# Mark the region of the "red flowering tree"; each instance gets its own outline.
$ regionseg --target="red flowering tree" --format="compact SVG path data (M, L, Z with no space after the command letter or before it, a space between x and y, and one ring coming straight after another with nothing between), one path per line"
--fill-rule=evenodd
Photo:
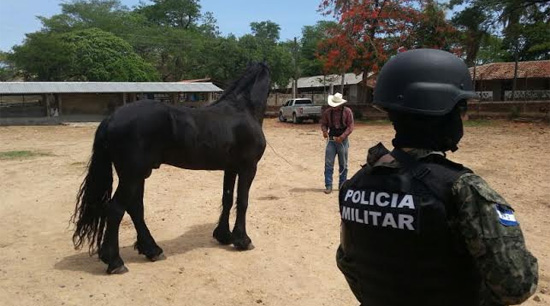
M341 73L349 71L366 74L377 71L384 63L402 47L406 49L424 47L445 49L450 50L453 46L454 39L449 39L456 36L454 28L445 19L444 11L432 0L324 0L321 4L321 9L325 14L339 17L339 27L334 29L330 38L321 43L319 47L319 56L327 73Z

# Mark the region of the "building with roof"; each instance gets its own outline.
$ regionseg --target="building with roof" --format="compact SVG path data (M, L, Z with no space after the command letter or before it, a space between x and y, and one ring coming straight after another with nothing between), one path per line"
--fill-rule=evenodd
M341 92L349 104L365 104L372 101L372 91L374 79L374 75L370 73L366 85L364 81L363 73L357 75L354 73L347 73L343 75L337 74L312 76L299 78L296 83L296 93L297 97L307 97L313 99L314 102L321 104L325 102L328 95L337 92ZM268 101L268 105L276 106L281 104L292 98L292 93L293 83L291 80L285 88L276 88ZM342 84L344 88L342 93L341 88Z
M470 72L475 82L475 89L481 100L488 101L508 101L512 100L512 95L515 66L515 62L497 62L469 68ZM518 63L517 72L516 90L514 94L516 101L525 101L550 100L550 60L544 60L540 61L526 61Z
M106 115L111 113L118 107L137 100L146 98L174 104L198 105L213 101L222 89L209 82L104 82L0 82L0 118L27 117L48 117L64 115Z

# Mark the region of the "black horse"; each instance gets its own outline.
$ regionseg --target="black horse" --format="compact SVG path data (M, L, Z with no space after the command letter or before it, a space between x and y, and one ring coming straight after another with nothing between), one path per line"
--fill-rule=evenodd
M101 260L108 265L107 274L122 273L128 271L119 253L118 233L121 220L125 212L129 213L137 232L136 249L152 261L164 258L163 251L155 242L145 223L143 201L145 179L151 175L152 169L164 164L195 170L224 170L224 177L221 216L212 236L223 244L233 244L236 249L245 250L251 247L251 241L246 232L246 215L250 187L255 176L258 163L264 153L266 142L262 126L270 84L270 75L268 67L263 62L250 65L242 77L232 84L215 103L201 108L178 107L148 100L134 102L120 108L109 117L102 121L97 129L87 175L80 188L72 221L77 225L72 240L77 250L88 240L91 255L97 252ZM233 231L229 227L230 210L233 204L233 194L237 176L237 215ZM119 181L116 191L111 199L113 184L112 165L114 165Z

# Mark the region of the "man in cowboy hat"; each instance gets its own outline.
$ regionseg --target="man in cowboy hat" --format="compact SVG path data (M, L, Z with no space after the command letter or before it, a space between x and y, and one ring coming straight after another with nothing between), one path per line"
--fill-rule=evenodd
M349 143L348 136L352 133L354 125L353 113L350 108L343 106L348 101L343 98L341 92L328 96L328 104L330 107L323 112L320 122L324 138L328 139L325 154L325 168L324 172L325 180L325 193L328 194L332 192L334 163L336 155L338 155L339 169L339 182L338 186L342 185L346 179L348 170L347 165Z

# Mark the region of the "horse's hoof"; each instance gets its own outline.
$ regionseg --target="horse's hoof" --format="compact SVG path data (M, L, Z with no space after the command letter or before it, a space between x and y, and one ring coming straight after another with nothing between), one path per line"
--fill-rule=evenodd
M252 243L250 239L242 239L244 240L236 241L233 244L236 249L240 251L250 250L254 249L254 245Z
M129 271L125 265L122 265L115 268L108 268L107 270L107 274L123 274Z
M159 254L151 257L148 257L151 262L154 262L164 260L166 259L166 256L162 253Z
M224 245L228 245L232 243L232 235L230 231L223 231L218 229L220 228L216 228L213 233L213 237L221 244Z

